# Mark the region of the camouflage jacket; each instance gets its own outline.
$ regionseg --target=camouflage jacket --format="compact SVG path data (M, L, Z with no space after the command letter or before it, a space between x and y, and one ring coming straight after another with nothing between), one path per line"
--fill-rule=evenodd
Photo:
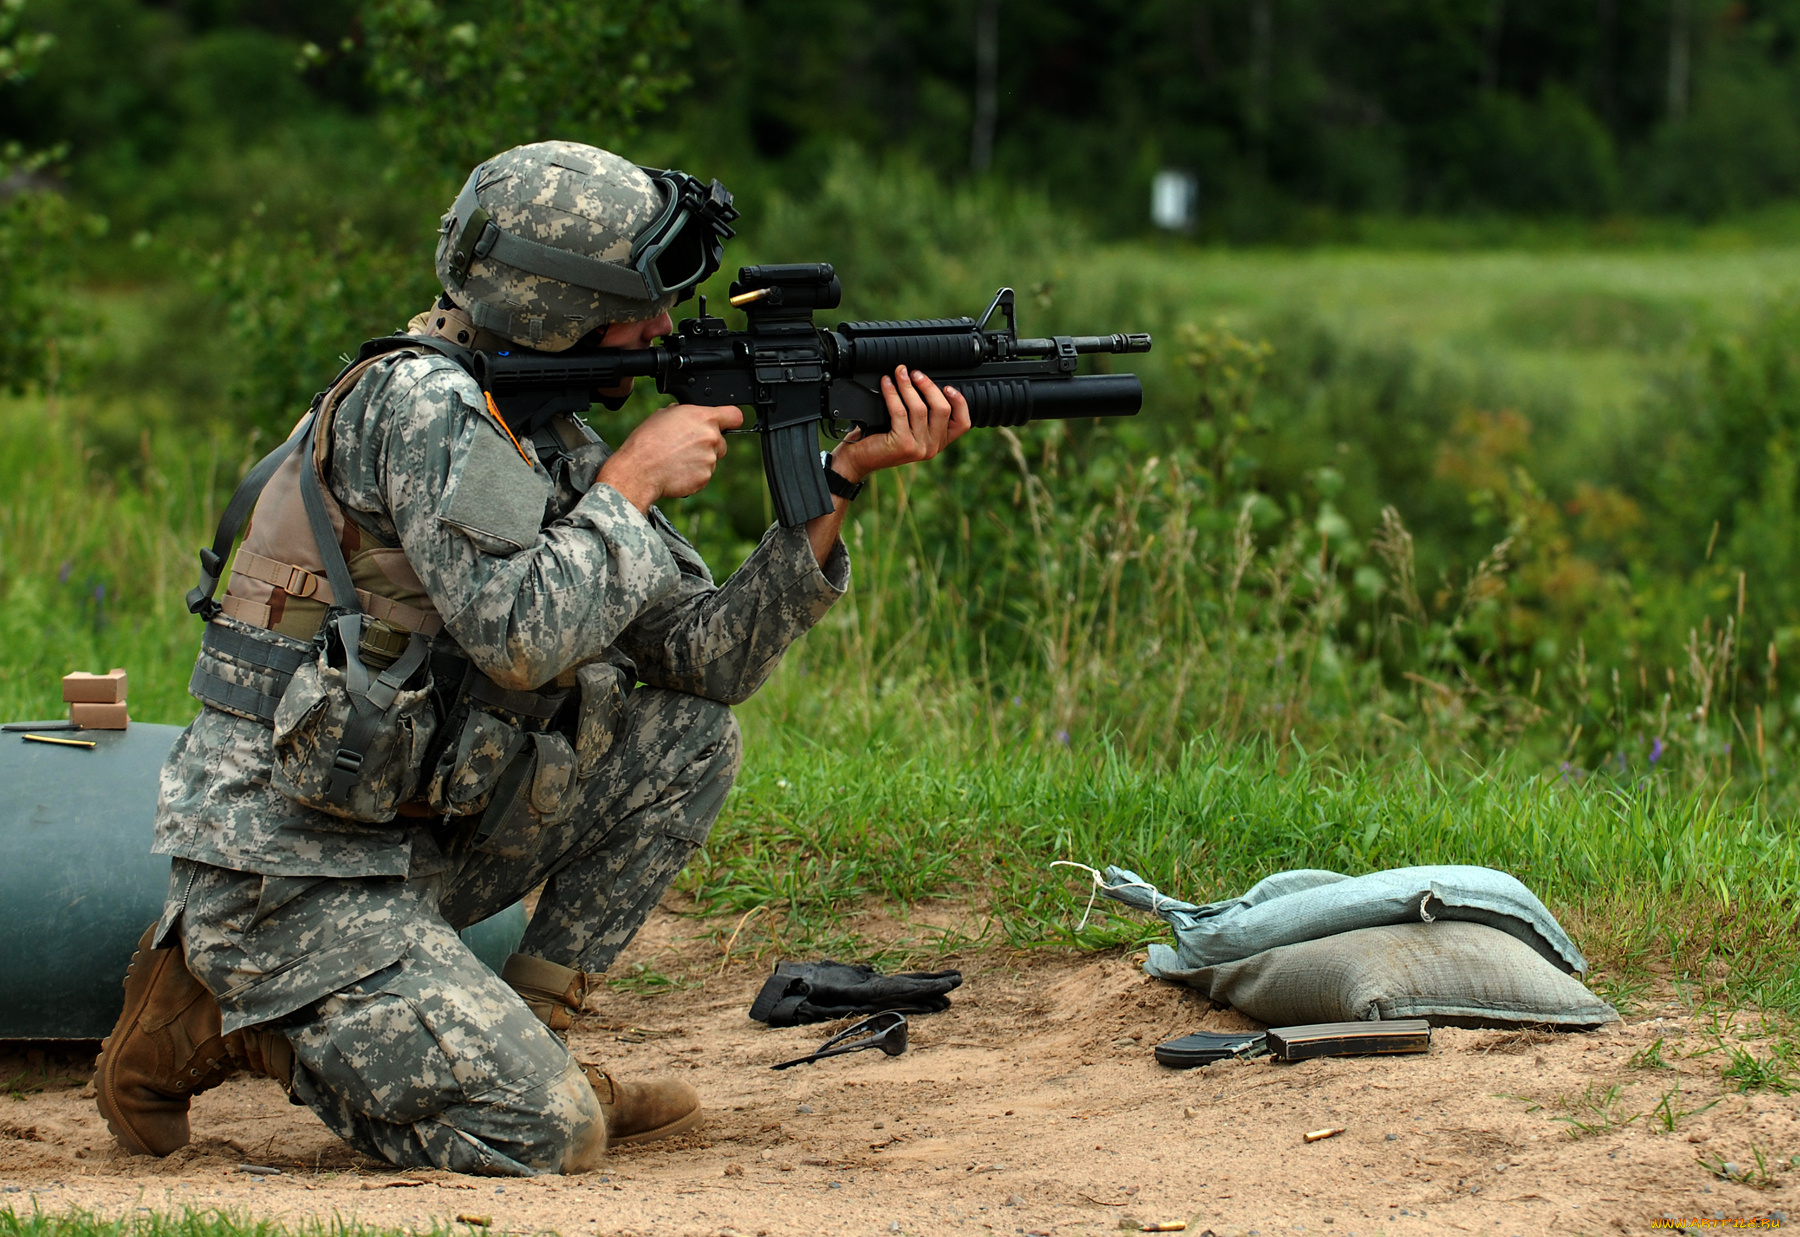
M849 562L841 541L820 568L803 529L772 527L740 569L717 586L701 558L658 511L641 514L614 489L593 481L609 450L585 424L570 416L552 428L563 449L550 470L530 439L515 445L494 425L476 383L445 357L407 355L372 367L342 404L333 423L329 487L361 534L402 548L461 651L501 687L532 690L572 668L603 657L629 657L641 682L729 703L742 702L766 680L787 647L814 624L849 586ZM162 772L153 852L271 876L394 876L426 874L443 863L429 830L401 817L390 826L362 825L303 808L270 787L271 730L258 723L207 707L177 742Z

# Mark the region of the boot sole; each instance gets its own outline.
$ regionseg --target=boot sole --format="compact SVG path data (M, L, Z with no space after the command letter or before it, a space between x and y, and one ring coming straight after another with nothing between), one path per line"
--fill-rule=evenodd
M609 1148L641 1144L666 1138L688 1132L702 1125L705 1120L705 1111L700 1107L663 1126L622 1137L609 1137L608 1144Z

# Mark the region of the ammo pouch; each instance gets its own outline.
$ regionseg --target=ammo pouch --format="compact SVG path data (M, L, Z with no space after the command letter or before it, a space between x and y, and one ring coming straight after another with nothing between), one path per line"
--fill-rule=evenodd
M531 692L503 689L470 667L449 717L456 739L444 743L423 794L432 811L470 818L458 835L455 850L465 845L502 857L517 858L533 851L540 828L565 821L579 800L579 782L591 775L612 744L632 679L620 666L598 661L574 670L579 705L573 718L573 742L566 733L571 692L568 688Z
M413 632L402 655L379 674L362 661L359 650L363 615L353 612L333 615L326 623L317 656L295 671L274 713L272 787L305 806L360 822L384 823L393 819L401 805L414 797L425 753L437 728L424 638Z

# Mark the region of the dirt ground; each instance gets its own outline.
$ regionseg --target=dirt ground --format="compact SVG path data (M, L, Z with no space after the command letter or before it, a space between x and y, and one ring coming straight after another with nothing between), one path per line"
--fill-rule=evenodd
M766 1066L806 1052L824 1037L821 1028L769 1030L745 1017L768 963L719 965L716 939L696 940L694 922L659 913L622 961L699 981L659 995L609 991L573 1036L578 1054L628 1076L676 1072L700 1087L711 1122L689 1138L615 1152L606 1171L580 1178L504 1180L394 1170L354 1155L268 1080L237 1079L195 1101L192 1145L160 1162L118 1152L83 1085L87 1059L78 1052L0 1053L12 1096L0 1095L0 1206L109 1213L215 1208L282 1219L341 1216L408 1230L485 1225L488 1232L581 1234L1050 1233L1117 1230L1179 1220L1194 1234L1604 1233L1718 1229L1734 1220L1780 1226L1800 1210L1800 1096L1723 1089L1720 1054L1682 1056L1713 1046L1715 1025L1672 1002L1639 1010L1626 1025L1582 1036L1439 1028L1428 1055L1163 1069L1150 1055L1155 1042L1195 1030L1249 1025L1185 990L1145 978L1132 958L969 957L950 1012L913 1019L910 1050L896 1059L872 1051L778 1073ZM1660 1038L1667 1070L1632 1062ZM1731 1161L1746 1180L1729 1180L1709 1168ZM1308 1144L1304 1133L1337 1126L1342 1134Z

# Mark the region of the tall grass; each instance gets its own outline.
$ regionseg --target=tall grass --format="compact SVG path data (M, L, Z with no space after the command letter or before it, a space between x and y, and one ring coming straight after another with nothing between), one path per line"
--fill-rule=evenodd
M123 665L131 674L131 714L140 721L186 721L197 708L184 692L197 641L198 622L186 614L180 599L197 577L197 547L209 537L220 490L246 463L241 446L229 451L222 435L196 447L189 441L161 444L146 429L136 461L116 472L95 467L77 403L55 397L0 402L0 716L48 718L64 715L59 676L71 670L102 670Z

